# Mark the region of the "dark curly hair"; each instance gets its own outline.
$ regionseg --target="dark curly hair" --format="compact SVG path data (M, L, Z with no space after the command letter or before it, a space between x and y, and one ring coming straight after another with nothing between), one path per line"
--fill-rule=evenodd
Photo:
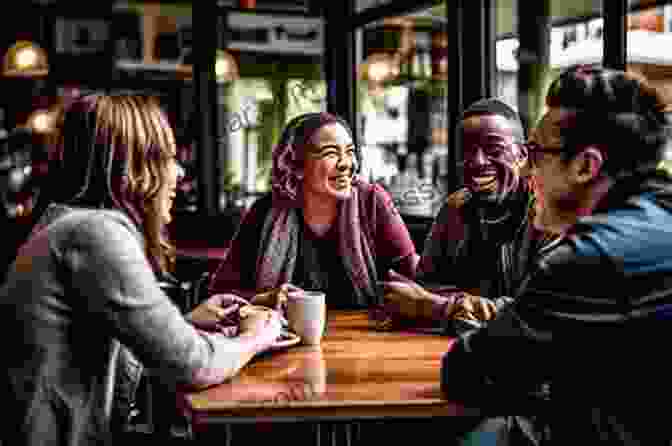
M602 170L613 177L656 165L663 157L668 140L668 120L665 114L666 104L662 95L642 76L636 73L586 66L574 66L565 71L550 84L545 103L550 107L562 107L574 112L568 120L562 124L560 130L565 160L570 159L590 144L601 149L606 158Z
M330 113L322 112L320 113L308 113L297 116L288 122L283 131L279 143L273 148L271 180L273 198L282 202L299 204L301 197L301 188L303 177L305 146L310 143L310 138L321 128L327 125L335 123L341 124L352 137L352 131L345 119ZM355 145L356 165L354 169L355 175L360 172L362 161L361 149ZM356 175L352 182L358 181Z

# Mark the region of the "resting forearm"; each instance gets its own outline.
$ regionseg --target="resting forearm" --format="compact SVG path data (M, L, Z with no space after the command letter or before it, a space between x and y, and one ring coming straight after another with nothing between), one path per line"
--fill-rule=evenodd
M211 362L208 366L201 368L195 372L189 384L196 388L203 388L222 383L236 376L244 366L250 362L252 358L262 350L260 342L255 336L248 334L243 334L235 338L230 338L217 334L206 333L205 336L209 337L214 348L213 355Z
M64 253L64 263L70 267L71 279L81 295L90 297L87 303L91 317L100 317L101 325L108 327L110 334L131 350L144 365L171 381L201 387L222 382L234 376L260 349L262 339L255 339L245 336L230 339L221 333L212 333L197 330L181 313L160 288L137 239L120 223L97 214L81 223L73 230L73 247Z

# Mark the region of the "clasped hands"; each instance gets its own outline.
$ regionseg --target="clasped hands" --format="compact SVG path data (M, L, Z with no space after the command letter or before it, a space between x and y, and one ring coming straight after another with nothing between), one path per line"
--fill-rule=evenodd
M451 291L447 297L431 292L414 282L410 281L395 280L383 282L384 296L384 303L383 307L385 315L382 319L377 321L379 329L391 329L397 320L402 319L416 321L462 320L483 322L493 319L497 313L497 307L492 300L462 291Z

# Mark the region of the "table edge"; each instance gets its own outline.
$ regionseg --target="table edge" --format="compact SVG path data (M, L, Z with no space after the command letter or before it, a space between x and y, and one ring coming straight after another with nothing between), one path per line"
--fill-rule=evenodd
M436 400L430 403L423 401L417 401L399 402L395 404L364 404L360 400L355 406L345 403L337 405L324 404L319 406L315 405L300 404L296 402L281 404L259 404L240 406L219 407L215 409L211 407L203 410L185 408L185 416L195 425L230 423L274 422L360 420L374 420L412 418L471 416L480 414L480 410L466 407L458 403L441 400ZM385 407L384 411L380 410L381 406Z
M307 408L338 407L403 406L415 405L418 406L440 406L454 403L444 399L438 398L429 399L395 400L379 401L381 400L348 400L338 401L328 400L306 401L289 401L285 402L269 401L250 401L224 402L208 403L204 404L198 401L198 397L192 396L187 396L188 403L187 407L191 410L196 411L223 410L241 408L271 408L275 409L288 407Z

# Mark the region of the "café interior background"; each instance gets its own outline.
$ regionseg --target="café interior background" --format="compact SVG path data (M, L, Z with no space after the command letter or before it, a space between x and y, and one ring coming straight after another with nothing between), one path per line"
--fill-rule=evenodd
M180 157L188 172L176 202L176 214L199 213L198 152L194 135L194 116L199 113L194 96L192 60L192 3L116 1L106 17L86 13L58 12L58 2L41 1L3 19L4 58L0 115L0 196L6 216L15 219L30 213L46 168L46 141L52 124L52 106L93 89L147 91L160 95L176 130ZM365 155L364 176L387 187L404 215L430 218L451 187L447 182L449 145L447 114L449 64L445 0L413 12L373 21L356 29L356 104L357 138ZM214 66L217 79L217 158L220 162L219 209L244 208L269 189L271 151L285 122L300 113L327 110L327 84L323 70L325 37L320 3L297 0L264 1L218 2L235 8L227 16L227 44L218 50ZM544 68L545 83L561 68L577 63L599 64L602 60L603 36L602 3L594 0L551 0L550 66ZM628 15L627 50L629 68L640 71L664 90L669 89L672 72L672 54L667 50L672 42L672 5L645 6L647 2L635 2L641 7ZM495 93L514 105L518 104L517 1L499 0L496 7ZM378 0L356 1L356 13L390 3ZM532 105L531 122L542 112L543 82Z

